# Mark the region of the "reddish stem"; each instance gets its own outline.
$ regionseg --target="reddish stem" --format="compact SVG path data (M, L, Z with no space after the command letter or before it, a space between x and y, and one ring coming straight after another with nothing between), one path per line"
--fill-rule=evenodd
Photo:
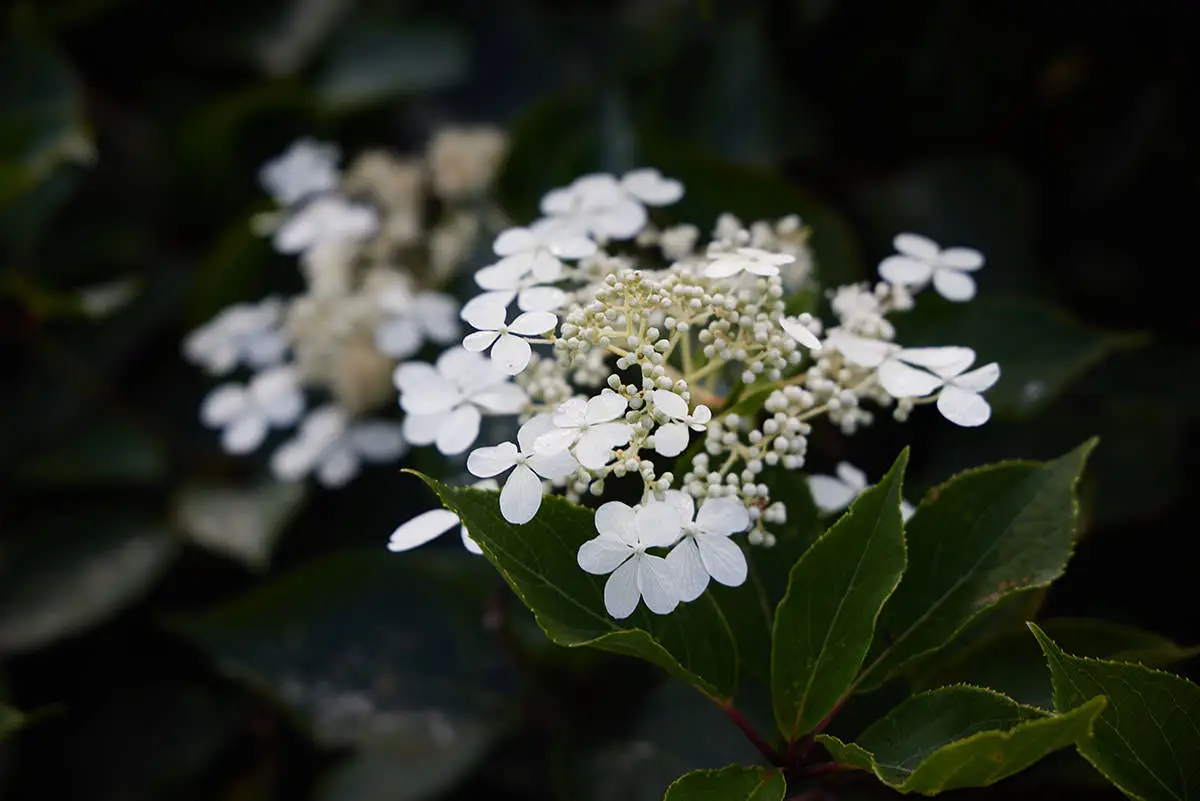
M799 760L803 761L808 754L815 742L815 738L825 730L839 712L850 695L846 694L841 697L825 717L801 741L799 752ZM791 760L792 752L792 743L789 743L789 764L797 764Z
M782 757L759 733L731 702L725 701L717 701L718 705L726 715L740 730L770 764L782 768L787 764Z

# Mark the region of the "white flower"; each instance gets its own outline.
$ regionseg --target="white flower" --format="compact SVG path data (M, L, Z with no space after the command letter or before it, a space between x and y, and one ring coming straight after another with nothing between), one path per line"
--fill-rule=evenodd
M331 404L312 411L302 424L297 436L280 447L273 456L271 466L276 476L283 480L296 480L314 471L319 482L328 487L342 487L358 474L362 461L383 462L400 458L407 449L399 423L385 420L350 421L342 409Z
M499 502L502 515L508 522L519 525L529 522L536 514L540 507L543 491L542 478L553 480L564 478L579 469L575 459L568 450L549 455L536 453L535 446L538 438L553 428L552 416L543 414L534 417L519 428L517 436L519 447L511 442L504 442L497 446L478 448L472 451L467 460L467 471L480 478L490 478L512 469L501 492Z
M378 227L378 215L372 208L350 202L335 195L324 195L313 198L285 219L274 232L273 245L280 253L289 254L302 253L320 244L338 241L365 239L375 233Z
M724 278L736 275L744 271L759 276L765 277L779 275L780 266L789 264L795 261L795 257L789 254L771 252L757 248L741 247L732 252L710 252L709 256L713 259L704 269L704 275L713 278Z
M500 233L493 244L494 253L503 258L494 266L503 266L524 275L532 273L543 281L556 280L561 271L561 260L574 260L593 255L597 249L595 243L583 235L566 230L548 221L539 221L528 227L512 227Z
M745 530L750 524L749 514L741 501L732 497L722 497L708 500L702 504L693 522L695 507L692 496L677 490L669 490L664 500L676 507L682 523L682 538L667 555L666 560L676 580L681 601L689 602L699 597L707 587L710 578L724 585L734 587L743 584L748 574L748 566L743 551L731 539L731 535Z
M624 619L631 615L641 600L655 614L668 614L676 608L680 600L676 577L665 558L645 552L650 547L670 547L681 534L682 522L676 507L664 502L653 502L641 508L632 508L622 503L613 501L600 506L595 513L595 524L599 536L582 544L577 554L577 562L582 569L594 575L610 574L604 589L604 599L607 612L616 619Z
M991 413L990 406L980 394L993 386L1000 377L1000 366L994 362L965 373L976 357L971 348L952 347L903 349L879 366L878 379L885 391L897 398L927 396L940 389L937 401L937 408L947 420L963 427L975 427L987 422Z
M933 241L917 234L904 233L895 236L894 245L901 255L888 256L879 266L879 273L887 282L913 287L921 287L931 280L937 292L947 299L953 301L967 301L974 297L976 290L975 282L969 273L983 267L984 256L976 249L961 247L942 249Z
M388 550L394 552L401 552L413 549L428 543L448 531L456 525L460 525L460 538L465 549L472 554L481 555L483 551L470 535L466 527L455 513L445 509L435 509L420 514L397 527L389 539ZM499 485L494 480L486 479L475 483L471 486L478 489L495 490Z
M839 462L835 469L836 475L808 475L808 485L817 509L824 514L836 513L846 508L864 491L870 487L864 472L846 462ZM907 521L915 510L911 504L901 498L900 510L903 521Z
M243 454L255 450L264 440L270 427L282 427L294 424L304 409L304 399L294 370L290 367L278 367L259 373L245 386L231 383L221 385L213 389L201 404L200 418L207 427L222 428L222 446L228 453Z
M600 395L589 399L573 398L561 404L554 413L553 420L556 429L539 437L534 448L540 453L551 454L560 452L574 445L574 456L583 467L595 470L602 468L610 461L614 447L628 443L632 434L632 426L623 422L614 422L626 412L627 404L626 398L606 388Z
M302 138L292 144L284 154L266 163L260 170L259 181L279 204L289 206L310 195L331 191L337 187L340 177L337 164L341 153L335 145L319 143L310 138Z
M473 444L478 435L482 414L516 414L523 410L529 401L525 391L508 380L508 376L482 355L454 347L440 355L435 366L419 362L405 362L396 367L393 377L394 383L400 393L399 404L406 413L403 428L405 438L413 445L435 444L440 453L451 455L461 453Z
M811 330L798 320L786 318L779 318L779 324L786 334L799 344L813 351L819 351L822 347L820 340Z
M406 358L418 352L426 340L446 345L457 339L461 333L458 321L459 310L457 301L451 296L435 292L421 292L414 295L399 287L393 287L379 295L380 305L386 315L375 332L375 344L384 354L397 358Z
M226 308L210 321L188 335L183 344L184 355L189 360L200 365L210 374L219 375L227 373L240 364L245 364L256 371L279 364L288 351L288 341L281 329L284 311L283 303L277 298L270 297L256 304L241 303Z
M464 337L463 345L468 351L481 352L490 348L492 361L509 375L516 375L526 368L531 358L531 346L522 336L537 336L554 329L558 318L552 313L543 311L525 312L516 317L511 324L506 324L506 311L504 307L492 304L466 305L462 312L463 319L478 330Z
M629 172L620 180L609 174L591 174L582 176L567 187L553 190L543 196L540 210L564 230L576 231L600 239L613 239L620 240L632 238L644 227L647 220L645 205L667 205L675 202L683 195L683 186L677 181L665 178L656 170L648 168Z
M655 409L660 411L672 421L659 426L654 435L654 449L662 456L673 457L678 455L686 449L689 440L688 427L696 431L704 431L712 416L711 410L703 404L698 404L693 413L689 414L687 401L681 396L669 390L659 389L652 392L652 399Z

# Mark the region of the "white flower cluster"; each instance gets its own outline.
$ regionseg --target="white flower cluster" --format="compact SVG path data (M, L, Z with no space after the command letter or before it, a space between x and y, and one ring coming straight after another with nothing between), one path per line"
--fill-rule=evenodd
M230 453L247 454L262 446L271 430L297 428L293 438L279 446L271 458L272 471L283 480L296 480L310 474L329 487L350 482L365 461L387 462L400 458L411 444L437 443L447 453L460 452L473 443L480 413L516 413L525 407L525 395L485 359L455 347L427 371L444 378L402 398L410 414L404 422L373 414L397 402L397 391L426 376L396 365L429 347L444 348L460 339L459 302L437 290L469 260L483 231L504 227L486 197L505 151L504 135L492 129L445 129L435 136L423 158L399 158L379 150L362 153L343 172L337 147L303 139L263 167L258 178L279 206L277 211L255 217L254 225L280 253L297 256L306 287L301 295L230 306L185 339L183 355L217 377L243 369L247 379L217 385L200 406L202 423L221 430L221 446ZM441 208L437 220L426 220L428 208ZM310 399L323 396L324 400L305 414Z
M500 512L509 523L521 525L537 516L544 493L556 490L575 502L621 484L642 499L633 506L610 500L595 513L597 536L579 549L579 567L593 574L610 574L604 597L610 615L626 618L641 602L660 615L700 596L711 579L734 587L745 581L747 560L732 536L745 531L748 545L774 545L771 526L786 522L786 506L772 497L763 473L772 467L798 471L805 466L813 420L823 416L848 435L870 425L881 407L903 421L917 404L934 403L945 418L961 426L981 426L991 415L983 394L1000 376L996 363L971 370L976 354L967 347L903 347L888 316L913 309L914 295L929 285L953 302L974 296L972 272L984 264L982 254L967 248L942 249L924 237L903 233L894 240L899 253L880 264L881 282L839 287L827 293L833 319L826 323L808 313L788 314L789 292L813 285L807 229L795 217L749 225L723 214L707 244L694 226L653 227L647 207L672 205L683 196L682 184L648 168L623 175L588 175L543 197L540 220L500 233L492 246L498 260L474 275L482 292L463 306L461 317L473 330L462 339L466 352L487 356L490 372L478 366L465 373L455 364L411 365L398 371L402 407L411 415L439 415L421 431L445 453L464 451L475 438L481 413L518 413L522 421L514 440L475 448L467 457L467 470L478 478L498 481ZM836 475L809 478L819 509L839 511L868 486L863 473L843 464ZM411 548L454 526L453 516L411 520L393 535L392 550Z

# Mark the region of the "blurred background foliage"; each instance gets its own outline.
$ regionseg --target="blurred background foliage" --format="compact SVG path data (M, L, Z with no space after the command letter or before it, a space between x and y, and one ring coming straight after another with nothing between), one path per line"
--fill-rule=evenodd
M895 232L912 230L987 253L978 302L956 307L929 297L900 326L905 344L962 343L1003 364L1004 377L991 396L998 418L980 430L953 429L931 414L851 439L827 437L814 470L848 457L878 476L906 441L914 444L911 498L961 468L1004 457L1056 455L1094 433L1102 437L1082 491L1086 529L1068 574L1043 600L1042 617L1101 617L1162 634L1062 624L1095 654L1137 651L1189 673L1197 632L1189 540L1200 517L1196 424L1200 406L1200 331L1186 277L1198 188L1196 32L1187 2L1145 4L682 0L510 0L490 3L357 0L32 0L7 7L0 42L0 340L8 363L0 424L0 796L16 799L363 799L655 799L681 771L753 758L732 727L696 694L620 658L550 649L487 566L449 543L396 557L382 547L393 526L432 503L414 479L378 467L340 492L271 483L259 462L226 458L196 419L206 380L179 356L181 336L225 305L299 287L294 267L249 230L248 217L269 205L254 181L258 165L303 134L338 142L348 155L371 145L413 152L442 124L492 122L511 133L500 198L515 220L531 214L541 193L583 171L652 164L684 180L689 194L672 214L707 227L725 209L748 220L798 211L808 224L825 284L869 278ZM1044 690L1022 648L971 642L940 675L973 678L972 661L1033 699ZM1090 768L1069 754L1001 787L1033 798L1103 797Z

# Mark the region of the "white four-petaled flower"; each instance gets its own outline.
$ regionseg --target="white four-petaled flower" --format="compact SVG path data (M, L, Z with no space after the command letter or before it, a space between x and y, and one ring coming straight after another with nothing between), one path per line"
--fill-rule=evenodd
M785 253L777 253L751 247L741 247L732 252L709 253L712 260L704 269L704 275L711 278L726 278L734 276L744 271L762 277L774 276L779 274L781 266L794 262L796 257Z
M525 391L511 382L507 375L482 355L455 347L444 352L433 366L419 361L399 364L393 375L394 384L400 392L399 404L406 413L403 428L405 438L413 445L435 444L440 453L450 455L461 453L473 444L478 435L482 414L516 414L523 410L529 400Z
M895 398L924 397L938 390L937 408L946 419L960 426L971 427L982 425L990 418L990 406L980 393L990 389L1000 377L1000 366L993 362L966 373L976 357L973 349L960 347L904 348L878 366L878 377L881 387Z
M320 195L305 203L284 219L275 230L272 243L281 254L301 254L316 246L329 243L364 239L374 234L378 227L378 216L374 209L364 205L350 202L336 195Z
M573 447L575 457L583 467L595 470L603 468L610 461L614 447L628 443L632 434L632 426L624 422L615 422L624 414L628 404L626 398L606 388L600 395L589 399L573 398L561 404L552 416L555 429L538 438L535 447L539 453L552 454Z
M582 176L566 187L553 190L544 196L541 203L541 211L561 230L578 232L599 239L627 240L638 234L647 223L646 205L656 206L674 204L683 194L683 187L678 181L664 177L655 169L647 168L628 172L620 180L609 174L591 174Z
M664 557L646 553L650 547L670 547L682 533L678 511L666 502L653 502L641 508L632 508L620 502L612 501L599 506L594 517L598 536L582 544L577 554L577 562L582 569L594 575L610 574L604 589L605 608L613 618L622 619L629 617L641 601L655 614L669 614L681 601L676 577Z
M447 344L457 339L461 333L458 321L459 310L457 302L452 296L436 292L421 292L413 294L397 286L381 293L378 301L385 316L376 330L375 343L382 353L395 358L406 358L418 352L427 340L439 344Z
M270 369L257 374L246 386L230 383L220 385L213 389L201 404L200 414L202 422L209 427L222 428L222 446L228 453L243 454L253 451L262 443L271 427L282 427L294 424L304 410L304 400L297 377L293 369L285 366Z
M259 172L259 181L267 191L280 205L289 206L308 196L330 191L336 188L340 179L337 163L340 157L340 151L336 145L319 143L310 138L302 138L293 143L283 154L266 163Z
M554 454L540 454L534 449L538 438L553 429L554 425L549 414L537 415L520 427L517 434L518 445L506 441L496 446L478 448L472 451L467 460L467 471L480 478L491 478L512 469L500 494L499 504L503 518L514 525L528 523L540 508L543 491L542 479L556 480L564 478L578 469L578 464L569 451L564 450Z
M225 308L210 321L189 334L183 344L184 355L189 360L200 365L211 375L223 375L242 363L255 370L277 365L282 361L288 350L288 340L281 329L284 313L282 301L275 297L269 297L257 303L240 303Z
M359 473L363 461L384 462L400 458L408 450L399 423L388 420L350 420L341 408L334 405L327 405L311 412L302 424L296 437L283 445L272 455L271 467L276 476L284 480L295 480L314 472L320 483L328 487L342 487Z
M468 304L462 311L463 319L478 330L466 336L462 344L468 351L481 352L491 347L491 360L508 375L516 375L526 368L531 358L531 346L523 337L535 337L551 330L557 325L557 318L553 313L542 311L520 313L511 323L506 323L506 309L502 306L487 304L475 306Z
M705 501L696 514L693 497L676 489L666 492L665 502L675 508L681 522L682 537L665 558L675 580L681 602L690 602L699 597L707 587L710 579L727 586L735 587L744 583L748 573L747 561L740 547L732 541L731 536L749 527L750 519L746 508L738 498L722 497Z
M658 454L669 457L677 456L686 449L689 439L688 428L698 431L704 431L712 417L711 410L703 404L698 404L693 412L689 414L687 401L677 393L663 389L653 391L651 396L655 409L663 413L670 420L659 425L654 435L654 448Z
M895 237L894 246L901 254L887 257L879 266L880 276L890 283L918 289L931 281L939 294L951 301L968 301L974 297L976 291L975 280L968 274L983 267L984 257L980 252L972 248L956 247L941 249L936 242L924 236L904 232Z

